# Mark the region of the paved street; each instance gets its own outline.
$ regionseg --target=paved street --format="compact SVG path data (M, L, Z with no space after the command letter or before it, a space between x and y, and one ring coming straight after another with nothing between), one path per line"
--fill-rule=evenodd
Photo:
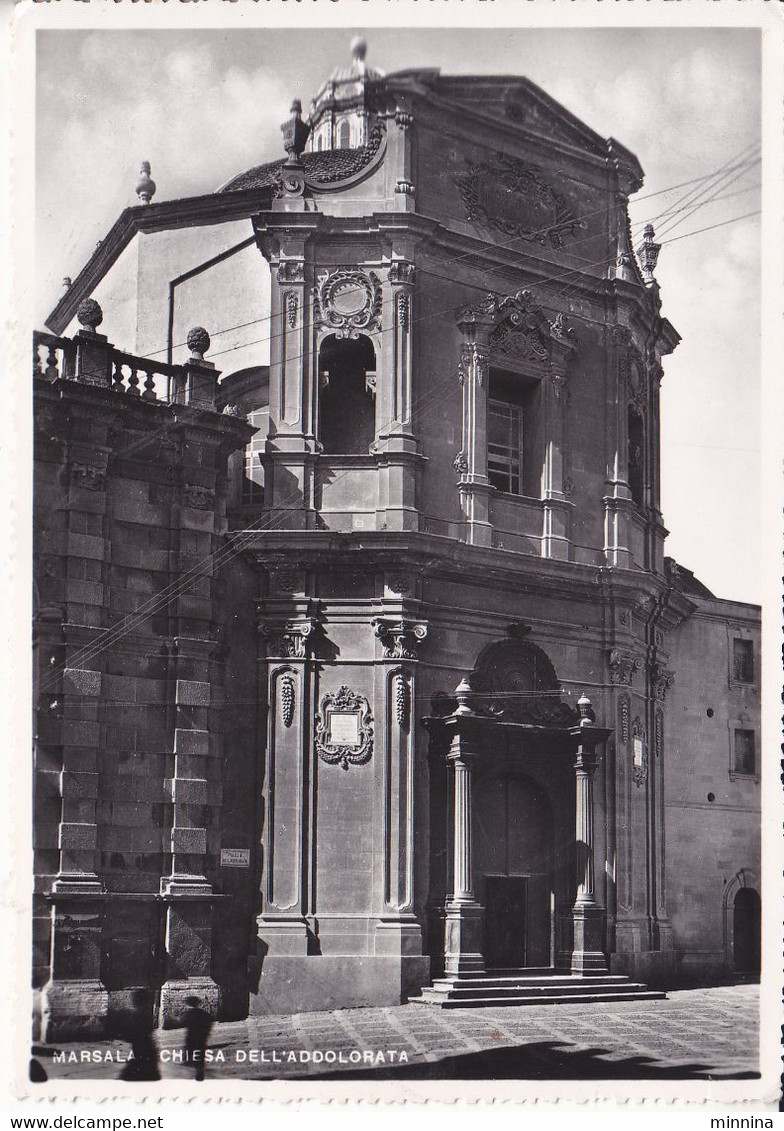
M671 992L667 1000L593 1005L534 1006L441 1011L437 1007L410 1005L262 1017L214 1026L206 1071L207 1079L328 1078L350 1073L352 1079L443 1078L480 1079L751 1079L757 1074L758 986L736 985L727 987ZM35 1054L51 1078L117 1078L130 1046L122 1041L34 1047ZM178 1062L184 1034L177 1030L156 1033L163 1079L186 1079L193 1071ZM80 1062L87 1052L92 1062Z

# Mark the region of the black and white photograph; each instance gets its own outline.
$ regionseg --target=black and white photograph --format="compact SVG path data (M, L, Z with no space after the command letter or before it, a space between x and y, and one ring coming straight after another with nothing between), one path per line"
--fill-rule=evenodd
M291 1097L667 1098L764 1116L778 1110L781 976L778 610L780 407L771 396L764 257L779 245L780 137L768 145L763 80L781 50L781 28L762 2L693 27L651 3L651 21L570 20L568 5L532 5L458 4L461 20L418 5L345 4L300 14L271 4L103 5L40 5L25 33L27 134L15 151L29 160L21 342L14 474L30 484L16 557L32 580L21 653L13 658L21 721L12 759L33 765L15 784L23 940L13 973L25 1097L263 1097L272 1085Z

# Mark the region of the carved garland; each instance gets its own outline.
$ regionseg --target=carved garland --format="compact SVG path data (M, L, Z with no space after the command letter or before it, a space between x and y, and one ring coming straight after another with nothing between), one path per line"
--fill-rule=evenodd
M289 728L292 724L294 714L295 700L295 688L294 681L291 675L286 675L282 677L280 685L281 715L284 727Z
M645 728L641 719L637 715L632 726L632 773L634 782L637 787L644 785L648 777L648 752Z
M367 699L343 685L334 693L327 693L322 697L316 720L315 747L319 758L330 765L340 765L342 769L348 770L350 765L366 764L373 755L373 732L372 717ZM335 715L345 716L346 720L356 719L346 730L355 729L356 741L345 741L342 737L343 731L333 731L333 719Z
M410 712L410 691L408 682L404 673L400 671L395 674L394 685L395 720L400 727L404 727L408 724Z

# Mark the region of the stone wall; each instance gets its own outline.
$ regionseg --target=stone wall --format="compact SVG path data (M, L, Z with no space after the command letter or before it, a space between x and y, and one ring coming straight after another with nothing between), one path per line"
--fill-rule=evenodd
M130 1003L132 989L147 989L165 1021L173 1018L190 986L216 1009L220 991L212 976L210 934L215 890L210 880L220 853L223 655L220 556L225 528L226 465L229 454L248 440L246 424L214 410L216 371L197 354L175 371L119 352L95 328L102 314L95 303L83 310L85 327L72 340L38 336L34 383L36 440L34 546L36 609L35 915L34 976L41 1000L43 1036L50 1038L103 1031Z

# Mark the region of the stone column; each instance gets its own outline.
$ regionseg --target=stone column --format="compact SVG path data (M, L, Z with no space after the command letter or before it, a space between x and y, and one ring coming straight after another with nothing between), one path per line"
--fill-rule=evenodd
M465 522L465 540L471 544L489 546L492 542L492 529L489 517L491 487L487 473L487 416L489 336L495 320L492 316L475 310L462 311L458 325L463 337L458 375L462 390L462 428L461 449L454 462L455 469L459 474L458 489L461 507Z
M471 793L472 761L476 753L470 749L464 736L458 733L453 738L447 757L451 767L452 793L452 841L451 845L452 875L451 892L445 903L445 935L444 968L447 977L457 977L469 972L482 972L485 968L481 947L484 909L474 898L472 864L472 808ZM467 681L463 680L456 690L459 705L455 715L459 717L474 716L468 702L471 689Z
M264 823L262 911L257 919L258 935L271 956L306 956L309 952L310 931L307 916L312 910L314 874L312 834L313 810L312 727L316 708L313 701L312 650L318 626L313 599L292 595L261 601L260 640L261 662L266 664L268 713L267 758L265 777L265 819ZM304 589L304 578L297 578L297 587Z
M377 666L376 701L384 703L386 724L383 735L376 735L377 749L384 756L380 766L379 797L382 807L383 851L378 881L383 892L383 909L376 926L375 953L405 956L422 955L422 936L421 927L414 913L414 776L416 679L419 646L427 636L427 625L401 617L400 619L378 619L373 624L374 632L381 644L383 663Z
M412 326L415 268L409 257L409 250L405 240L399 257L392 259L387 275L388 285L385 302L384 326L390 332L379 334L374 343L378 360L378 375L376 383L376 431L372 450L377 456L378 478L377 528L393 530L417 530L419 521L416 492L420 458L412 428L413 332Z
M122 407L105 401L104 387L109 384L109 342L93 330L103 317L99 305L90 299L79 307L79 318L85 328L76 335L76 370L73 384L68 383L70 426L66 457L65 495L56 518L64 517L65 529L48 531L49 538L60 536L60 549L63 557L61 654L63 676L53 681L51 671L44 670L39 689L39 742L60 749L61 760L52 791L59 794L59 820L57 832L58 869L51 886L51 939L49 979L42 992L42 1037L47 1040L95 1037L102 1033L108 1011L108 994L101 979L101 940L105 889L97 873L99 769L105 734L102 706L103 650L100 643L106 622L108 541L106 480L113 433L122 421Z
M199 996L203 1008L217 1016L220 989L211 977L213 888L205 875L207 835L204 818L205 809L212 801L209 777L209 758L215 754L209 719L211 699L210 658L215 646L211 641L180 637L170 642L170 659L174 693L175 721L172 774L164 783L172 804L172 823L170 834L171 870L161 881L161 895L166 905L165 947L166 957L165 981L161 989L160 1020L164 1027L176 1025L185 1009L185 998L191 995Z
M270 265L270 365L269 436L266 446L268 478L265 488L267 507L286 528L309 529L317 525L314 507L315 457L318 450L318 405L317 344L314 339L310 292L313 282L313 268L306 253L306 246L318 223L316 215L295 212L257 222L255 226L260 248Z
M570 524L573 505L565 493L563 465L564 443L564 419L569 394L565 366L552 364L550 373L542 380L542 428L545 449L542 477L543 520L541 550L542 557L570 560Z
M595 871L593 833L593 784L597 761L593 745L580 741L575 758L576 810L577 895L573 908L574 940L571 967L573 975L607 971L607 965L604 950L604 909L597 901L595 889ZM590 701L584 696L577 702L582 717L581 726L590 726Z
M629 567L631 563L631 553L629 547L629 526L633 505L628 484L628 460L627 415L629 376L629 349L631 342L630 332L624 326L616 325L609 332L607 346L608 366L606 406L607 410L609 447L607 453L604 504L604 552L607 565Z

